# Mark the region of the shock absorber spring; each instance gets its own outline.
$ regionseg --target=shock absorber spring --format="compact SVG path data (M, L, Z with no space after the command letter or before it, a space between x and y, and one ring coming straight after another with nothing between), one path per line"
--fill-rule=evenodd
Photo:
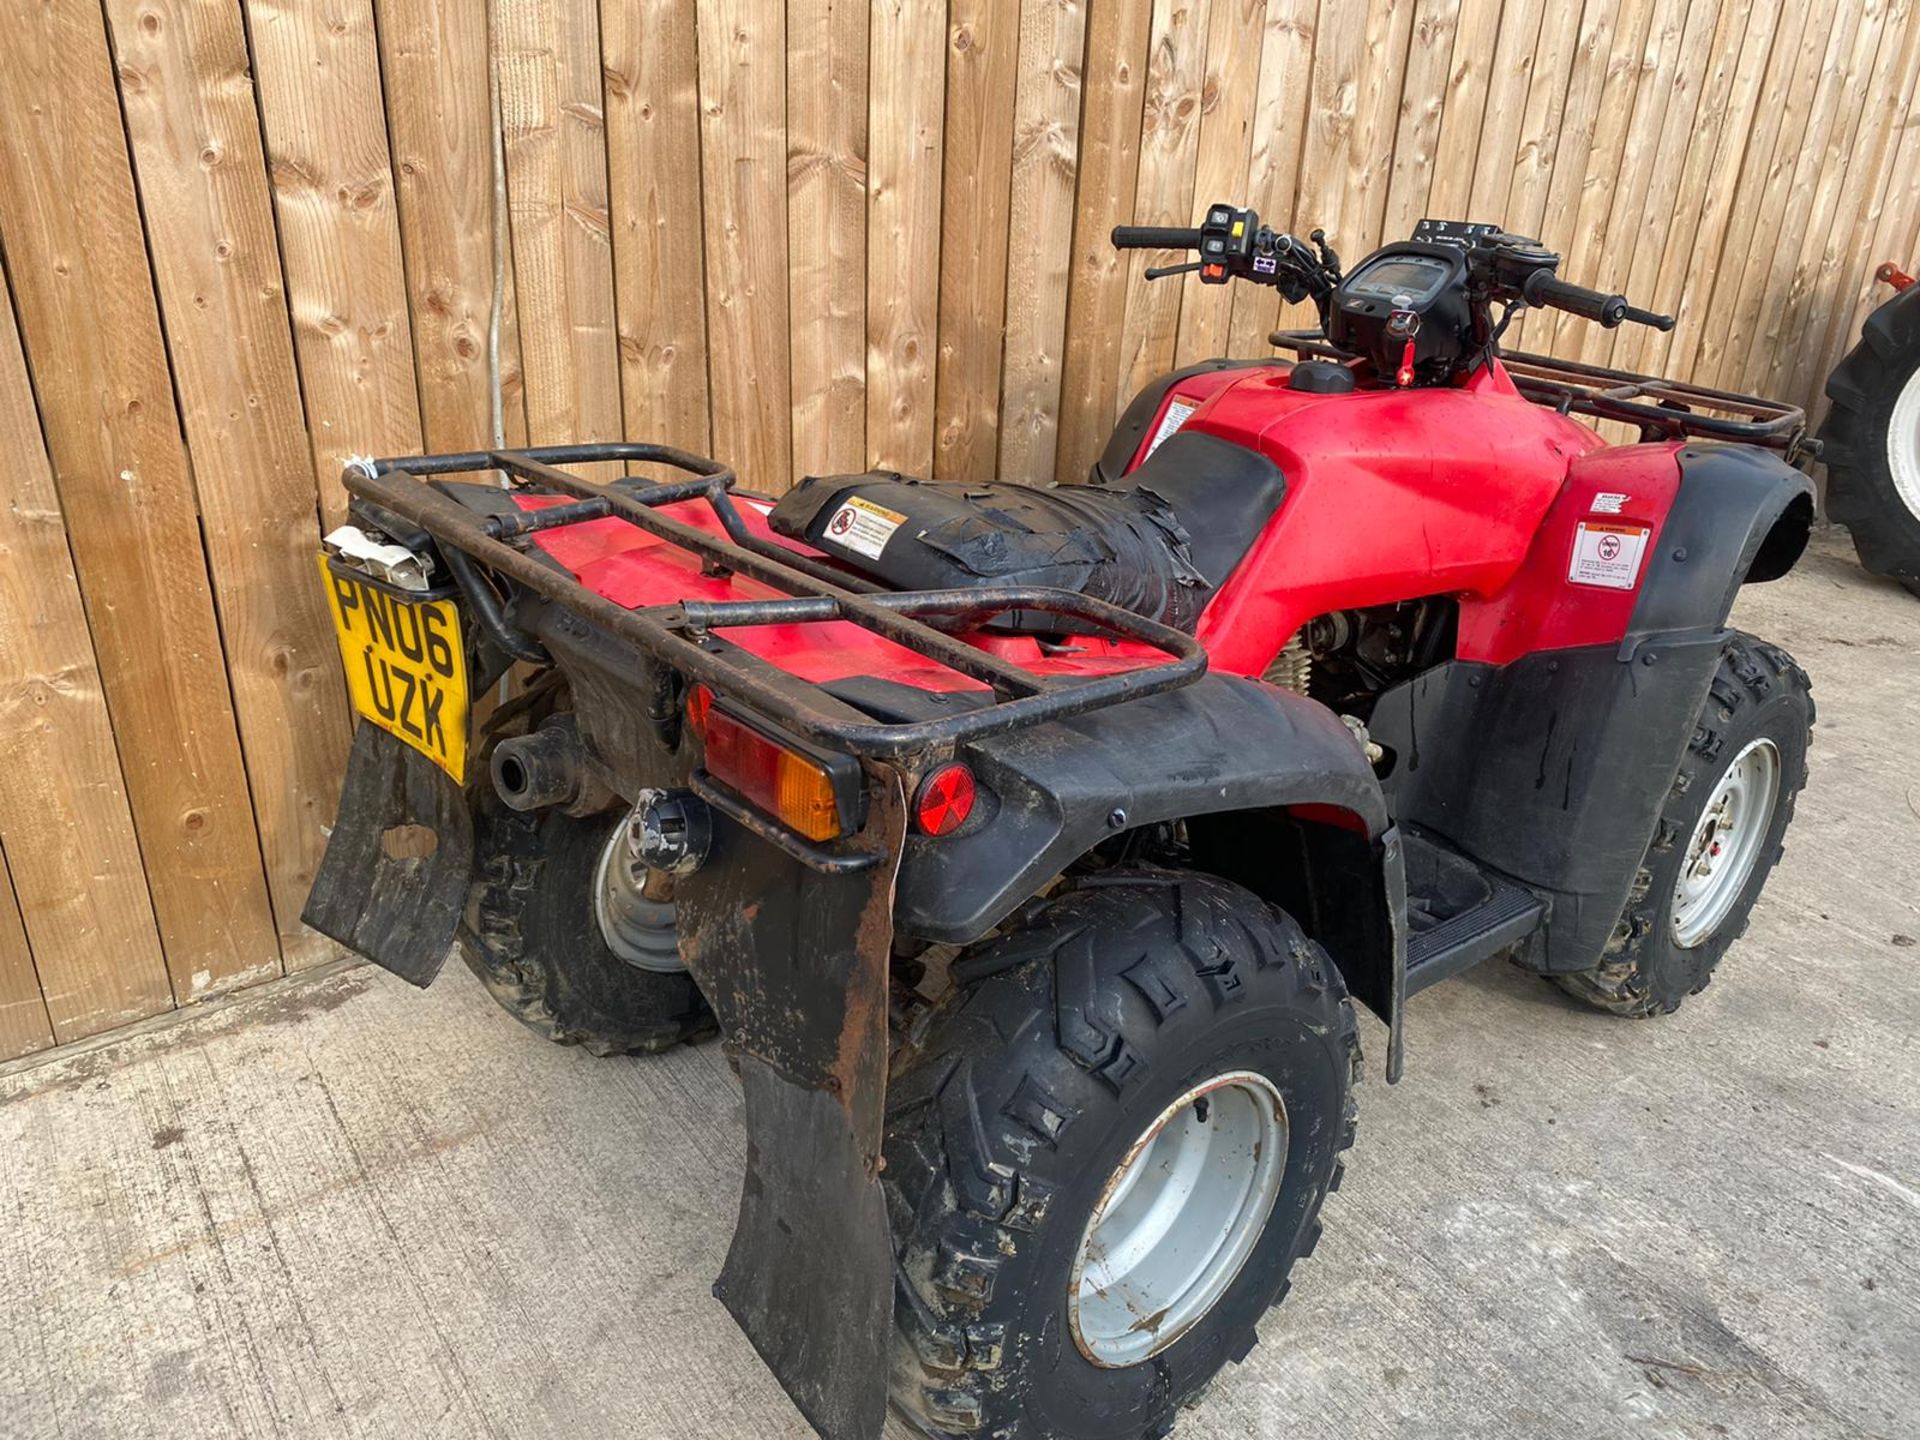
M1263 679L1270 683L1304 696L1308 694L1314 662L1303 631L1294 635L1276 657L1263 675Z

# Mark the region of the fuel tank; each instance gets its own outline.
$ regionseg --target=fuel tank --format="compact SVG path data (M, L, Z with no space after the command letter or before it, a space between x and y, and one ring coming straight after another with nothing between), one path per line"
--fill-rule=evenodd
M1292 388L1290 364L1192 373L1167 387L1128 468L1175 429L1207 433L1260 452L1278 464L1286 479L1286 497L1259 539L1210 605L1197 630L1216 669L1258 675L1302 624L1321 613L1436 595L1458 595L1465 611L1474 601L1490 601L1516 580L1577 462L1608 446L1593 430L1521 397L1499 364L1479 370L1459 388L1359 389L1329 395Z

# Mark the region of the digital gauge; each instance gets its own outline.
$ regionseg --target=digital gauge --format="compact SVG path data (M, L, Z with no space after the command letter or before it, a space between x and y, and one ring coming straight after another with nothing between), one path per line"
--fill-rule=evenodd
M1438 259L1403 254L1386 256L1364 267L1347 281L1344 289L1349 296L1386 302L1396 308L1420 309L1438 297L1450 277L1452 267Z

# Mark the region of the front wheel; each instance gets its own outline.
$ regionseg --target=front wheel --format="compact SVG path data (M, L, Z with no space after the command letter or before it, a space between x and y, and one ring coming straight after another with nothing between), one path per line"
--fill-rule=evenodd
M1311 1252L1320 1230L1318 1213L1351 1137L1359 1042L1338 969L1292 920L1243 889L1207 875L1138 871L1065 893L1018 928L956 961L955 977L980 981L930 1035L925 1058L893 1082L884 1172L898 1265L893 1399L927 1433L1023 1440L1144 1440L1163 1435L1220 1369L1253 1347L1256 1322L1283 1294L1293 1262Z
M1807 754L1814 709L1807 675L1783 650L1737 632L1728 642L1621 917L1599 965L1591 970L1555 977L1570 994L1599 1008L1630 1017L1672 1013L1687 996L1704 989L1725 953L1746 928L1750 912L1783 849L1783 838L1807 775Z

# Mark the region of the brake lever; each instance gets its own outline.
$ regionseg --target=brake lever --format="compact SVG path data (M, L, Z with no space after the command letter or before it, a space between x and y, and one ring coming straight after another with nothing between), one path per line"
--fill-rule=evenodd
M1201 271L1204 261L1194 261L1175 265L1146 268L1143 278L1150 280L1186 273Z
M1627 305L1622 316L1623 320L1650 327L1662 332L1670 332L1675 326L1675 317L1648 311Z

